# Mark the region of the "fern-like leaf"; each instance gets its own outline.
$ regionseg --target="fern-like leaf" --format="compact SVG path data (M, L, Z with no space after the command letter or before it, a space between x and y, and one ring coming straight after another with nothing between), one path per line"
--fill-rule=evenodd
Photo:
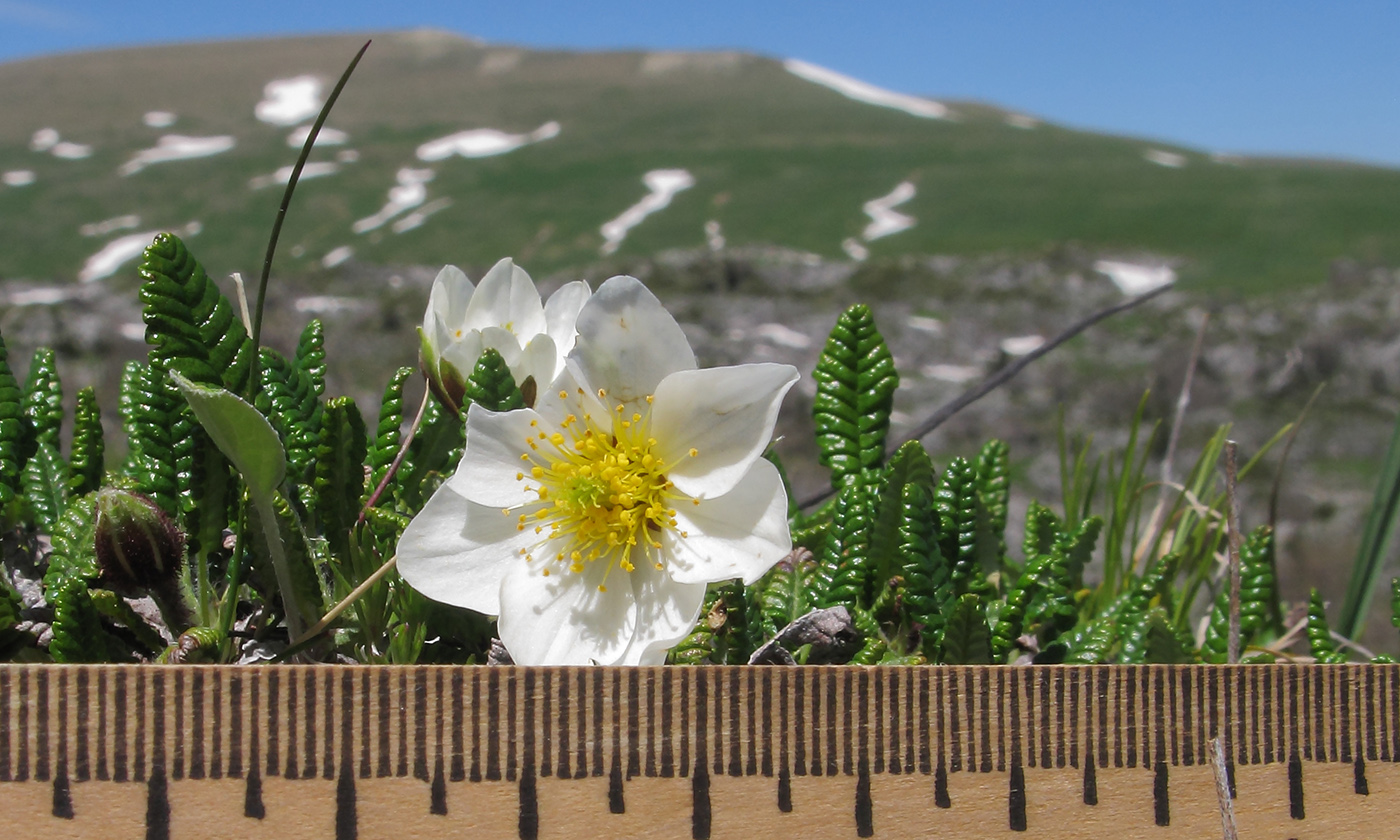
M866 305L855 305L839 317L813 373L818 388L813 407L820 461L831 470L833 486L841 487L878 468L883 460L883 449L898 378L890 353L875 325L873 315Z
M232 305L219 291L179 238L169 233L160 233L144 252L139 272L143 282L140 290L147 343L151 345L150 360L153 365L177 371L193 382L222 387L237 394L245 392L253 361L252 344Z
M379 410L377 427L373 439L369 442L366 462L369 467L369 479L366 485L366 493L372 493L383 480L398 453L402 442L401 429L404 419L403 389L405 384L415 373L414 369L402 366L394 374L384 391ZM389 487L378 502L378 506L385 506L396 494Z
M287 476L296 484L310 485L313 476L317 447L319 443L322 408L312 376L271 349L262 348L259 354L262 382L254 405L267 417L282 439L287 459Z
M100 489L104 470L105 444L100 412L94 389L90 386L80 390L77 395L74 416L73 438L71 443L67 493L71 498Z
M977 492L986 514L986 524L996 542L995 555L1000 559L1006 555L1005 532L1009 505L1010 481L1009 447L1004 441L993 439L985 444L978 455L975 469Z
M96 513L95 508L96 493L72 499L50 532L52 547L44 577L45 590L55 589L74 581L86 586L97 581L101 573L97 562L95 544Z
M52 533L54 526L64 511L66 499L67 470L54 445L44 442L39 444L35 453L25 465L23 477L24 496L28 503L34 524L44 533Z
M366 433L363 420L354 402L349 397L338 397L327 402L323 412L320 438L316 454L314 488L314 509L321 533L327 538L333 557L343 558L348 555L350 530L356 520L365 485L364 465L367 449Z
M127 475L135 481L135 490L150 498L168 514L178 519L180 514L179 495L179 462L181 433L191 428L192 420L180 417L187 409L187 403L170 382L166 370L160 366L130 363L123 375L121 401L123 418L127 432L129 453L126 468Z
M49 652L54 661L63 664L100 663L123 659L115 656L114 641L103 627L100 615L85 584L78 581L70 581L49 593L54 615Z
M24 410L33 431L32 445L47 444L57 449L60 445L63 416L62 399L63 393L54 353L50 348L40 347L34 352L24 388L23 401Z
M482 352L465 384L463 407L469 402L493 411L507 411L525 407L525 400L501 354L493 348L487 348Z
M1273 553L1273 532L1269 526L1263 524L1250 533L1240 551L1240 650L1254 642L1270 627L1271 617L1277 606L1273 601L1276 592ZM1221 665L1227 660L1229 630L1230 588L1228 580L1223 582L1211 613L1201 653L1203 661Z
M400 503L403 508L413 511L419 510L446 476L451 474L460 460L465 440L464 419L442 408L438 400L429 400L422 423L400 467L396 483L400 493Z
M0 506L5 506L21 492L21 469L27 456L26 441L32 434L32 429L24 408L23 394L8 362L8 350L0 337Z
M955 600L951 606L944 629L940 663L951 665L990 664L992 660L991 635L982 598L975 594L965 594Z
M867 581L870 575L869 556L870 492L864 484L856 482L843 487L836 501L832 522L827 534L827 541L818 563L813 582L813 599L817 607L826 608L843 605L850 609L870 606L866 601Z
M939 519L940 551L950 564L950 577L954 598L970 593L990 594L978 549L979 521L984 519L978 495L974 468L965 458L954 458L941 476L935 494L934 505Z
M1311 654L1318 663L1325 664L1344 663L1349 659L1345 651L1339 651L1331 635L1331 630L1326 617L1325 605L1317 588L1311 588L1310 595L1306 631Z
M312 390L317 397L323 396L325 391L326 363L326 355L324 347L324 330L322 322L318 319L311 319L300 336L293 360L294 366L304 374L311 386Z
M922 650L931 660L935 657L944 622L942 606L952 600L950 570L939 548L936 514L933 510L930 491L920 482L910 482L904 486L899 530L901 570L904 586L904 602L909 622L920 634Z

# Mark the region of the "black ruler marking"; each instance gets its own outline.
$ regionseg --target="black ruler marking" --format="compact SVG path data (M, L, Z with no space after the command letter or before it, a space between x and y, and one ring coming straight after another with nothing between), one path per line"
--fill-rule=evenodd
M108 738L109 728L108 713L110 706L108 699L110 669L102 668L97 670L97 692L98 700L97 719L98 742L95 746L96 758L95 778L104 781L110 780L110 772ZM0 716L0 728L8 729L8 722ZM4 755L5 749L0 745L0 755ZM5 701L0 698L0 706Z
M1287 766L1288 779L1289 812L1291 818L1295 820L1303 820L1305 816L1302 765L1297 755L1293 755L1289 758Z
M465 748L463 729L465 725L464 716L464 669L454 668L451 673L451 761L448 779L453 782L464 781L466 777Z
M772 681L766 678L759 683L756 672L749 670L748 675L750 706L749 736L750 742L750 762L746 769L747 774L751 776L760 773L766 778L770 778L774 775L772 741ZM755 767L754 760L755 738L761 743L761 755ZM755 715L754 702L755 692L760 696L760 712ZM667 704L668 713L664 721L663 729L669 731L669 704ZM761 733L755 733L755 716L761 723ZM663 742L669 747L669 737Z
M353 772L353 763L351 759L353 725L348 733L343 724L338 732L336 724L336 682L331 672L321 672L321 691L324 699L320 705L322 713L323 749L321 763L323 779L328 780L336 778L338 772L348 767ZM340 750L343 760L338 765L335 759L335 746L339 737ZM442 686L439 682L438 689L440 695ZM346 685L342 680L342 688Z
M806 707L806 670L801 668L792 671L793 690L792 699L795 731L793 739L793 773L798 776L805 776L808 772L806 752L806 728L804 724L808 717L808 711ZM783 673L788 673L786 668Z
M500 701L502 693L500 683L501 669L496 667L488 667L486 671L487 679L486 729L484 733L486 744L486 762L485 779L489 781L497 781L501 779L499 744L500 728L497 724L500 718Z
M170 806L168 795L167 779L163 763L154 762L147 784L147 805L145 821L146 833L146 840L169 840L170 822Z
M89 711L92 707L89 689L90 671L83 669L76 673L76 743L73 776L76 781L86 781L90 779L89 723ZM202 752L203 742L202 720L197 718L195 739L192 745L192 755L198 755ZM100 723L100 710L98 715Z
M1180 731L1180 753L1178 757L1174 741L1172 761L1191 767L1195 762L1193 734L1194 735L1192 711L1194 701L1192 672L1172 670L1173 682L1178 684L1173 688L1173 719L1180 717L1182 724Z
M694 675L692 669L684 669L680 674L680 720L688 722L692 721L691 705L692 689L694 682ZM691 766L691 737L681 737L678 767L679 774L684 777L690 773Z
M1166 694L1165 675L1161 670L1154 670L1149 673L1151 688L1152 714L1150 719L1153 732L1153 746L1151 761L1154 768L1160 768L1164 772L1169 757L1166 740L1168 707Z
M1349 668L1342 668L1337 672L1340 714L1340 750L1339 757L1342 762L1349 762L1353 761L1352 746L1351 704L1357 696Z
M637 717L640 701L640 681L639 672L635 669L627 669L627 708L628 725L627 729L628 755L626 778L630 779L641 775L640 744L640 735L639 722Z
M336 840L356 840L358 833L357 798L354 774L346 771L340 773L336 788L335 831Z
M875 711L875 719L870 722L874 729L873 736L873 763L870 772L885 773L886 766L884 722L888 719L888 711L885 707L885 699L886 674L876 673L873 681L869 680L870 672L862 670L860 674L860 716L862 725L866 725L867 717L866 702L869 695L868 688L873 688L874 698L869 707Z
M480 699L482 695L481 680L482 673L481 669L472 669L472 694L470 731L471 735L471 751L469 780L475 782L482 781L481 733L481 713L483 704Z
M826 776L835 776L838 772L838 741L837 718L838 696L838 675L829 671L817 672L814 682L825 683L824 699L826 719L825 765ZM817 733L820 741L821 731ZM849 727L844 731L849 732Z
M165 675L159 670L150 678L152 718L151 771L152 777L159 775L162 796L164 795L166 780L166 751L165 738L166 730L165 697Z
M553 753L555 718L556 714L554 707L557 701L560 705L560 712L565 718L560 724L563 732L567 732L567 687L556 684L556 676L560 677L560 684L564 681L557 668L544 668L541 673L543 685L541 700L541 719L544 730L539 761L539 775L545 778L555 774ZM558 774L562 778L568 775L566 768L569 760L561 743ZM531 722L527 719L526 724L527 728L531 726ZM556 690L561 694L560 698L555 697ZM527 684L527 696L531 690Z
M1069 724L1066 736L1067 740L1069 766L1076 769L1080 767L1080 748L1079 744L1081 728L1080 719L1082 707L1081 696L1083 685L1083 677L1087 672L1079 670L1070 673L1068 681L1068 706Z
M790 674L788 668L783 668L778 676L779 684L778 712L779 716L778 737L778 763L780 778L780 804L783 780L789 780L793 770L794 761L790 755L789 730L789 682ZM789 806L790 804L790 787L789 789Z
M1128 768L1138 767L1138 747L1139 725L1137 666L1130 666L1121 673L1121 685L1126 691L1126 697L1123 704L1126 714L1126 729L1124 733L1124 739L1126 743L1126 754L1124 763Z
M1009 826L1011 830L1019 832L1027 831L1026 804L1026 797L1024 771L1018 759L1013 758L1011 767L1009 784L1008 805Z
M646 685L644 706L646 722L646 735L645 742L647 746L643 763L643 776L653 779L657 774L657 756L654 746L658 737L657 717L654 711L656 707L656 681L649 680ZM716 772L720 772L718 765L719 758L717 757Z
M973 671L978 688L976 694L980 711L980 754L980 771L984 773L991 772L991 750L990 745L993 726L990 711L991 699L990 695L991 689L988 678L988 668L980 667ZM1004 669L997 669L999 680L1004 677ZM1003 743L1003 737L997 737L998 744Z
M864 838L874 836L873 813L873 806L870 787L870 772L863 759L858 769L855 804L855 819L858 836Z
M35 709L36 755L34 779L41 782L50 780L49 710L49 679L53 672L45 670L35 674L37 700Z
M592 669L588 675L591 679L593 705L592 736L589 740L592 746L592 776L599 777L604 774L603 705L605 672L599 669ZM579 748L580 761L577 773L581 776L585 774L582 761L587 745L581 736ZM579 675L580 696L584 696L584 675L581 671ZM586 710L580 708L581 733ZM669 703L669 691L667 699Z
M741 723L742 712L741 705L741 681L742 675L739 669L728 670L728 711L729 715L728 724L723 729L728 739L728 776L739 777L743 775L743 747L741 735L745 730ZM657 681L651 680L648 686L655 686Z
M1021 701L1022 695L1020 677L1028 670L1018 668L1010 681L1009 691L1004 684L1005 669L998 669L998 699L1003 701L1009 708L997 709L1001 713L1009 713L1009 733L1010 739L1009 750L1010 764L1014 778L1024 764L1022 750L1023 742ZM998 739L997 772L1003 772L1006 768L1006 754L1002 749L1005 739ZM1024 823L1021 828L1016 830L1024 830ZM1016 822L1013 817L1013 829ZM1033 748L1030 752L1034 754Z
M1157 826L1170 826L1170 812L1167 763L1159 759L1154 768L1153 794L1154 804L1154 821Z
M11 742L11 709L15 702L11 695L11 670L5 669L0 671L0 782L12 781Z
M411 704L409 685L409 671L399 671L395 706L397 710L397 738L395 739L397 759L395 766L394 775L399 778L406 778L409 773L409 726L408 715ZM514 692L511 690L509 701L514 704ZM512 715L510 731L514 732L514 720Z
M931 695L930 675L928 669L920 669L916 672L918 677L918 715L916 729L918 734L919 764L919 772L924 775L931 774L932 768L931 745L929 731L932 724L929 718ZM943 755L942 727L939 726L938 748L941 763Z

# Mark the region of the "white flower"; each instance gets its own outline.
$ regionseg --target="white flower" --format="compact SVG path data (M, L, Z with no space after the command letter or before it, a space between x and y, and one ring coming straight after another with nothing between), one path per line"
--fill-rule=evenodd
M562 371L564 358L573 346L577 314L591 293L583 280L565 284L544 304L529 275L508 258L498 261L476 287L456 266L445 266L434 280L420 335L420 363L439 399L455 411L461 406L463 386L484 349L498 350L520 386L533 376L537 389L546 386Z
M472 405L467 416L467 445L459 467L406 529L398 547L398 567L407 582L434 599L498 616L500 638L519 664L655 664L695 626L708 582L738 577L752 583L791 550L786 495L777 468L760 456L770 440L781 399L799 375L790 365L757 364L699 370L680 326L638 280L617 276L602 284L577 316L578 338L564 371L533 408L497 413Z

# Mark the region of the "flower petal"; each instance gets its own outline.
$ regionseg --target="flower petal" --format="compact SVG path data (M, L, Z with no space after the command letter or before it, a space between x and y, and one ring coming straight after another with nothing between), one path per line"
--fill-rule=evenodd
M500 615L497 632L517 665L565 665L612 664L624 654L630 644L636 625L637 608L631 587L627 585L626 573L614 567L608 575L608 562L601 560L585 564L583 572L560 571L558 565L552 565L553 572L545 576L546 565L543 561L511 563L500 584ZM546 545L541 553L546 554L552 549ZM607 579L606 591L599 590Z
M608 664L629 665L658 665L663 663L666 652L680 642L692 631L700 614L707 588L704 583L679 583L663 570L642 562L629 575L637 606L636 627L630 645L618 661Z
M431 323L435 320L446 330L454 330L460 328L464 320L468 302L473 295L474 285L460 269L455 266L447 265L442 268L434 280L430 292L428 306L425 313L424 330L432 337Z
M470 502L448 485L442 485L434 494L420 512L408 525L397 545L397 570L410 585L432 599L493 615L499 613L500 582L512 559L525 563L519 552L538 538L531 532L519 532L515 516L503 516L499 508L484 507Z
M529 336L544 332L547 326L538 292L528 274L509 258L503 258L480 281L467 307L464 321L467 328L480 330L490 326L505 327L517 335Z
M513 376L518 384L523 384L528 377L534 377L537 395L542 389L547 389L562 368L562 357L556 349L555 341L547 334L539 334L530 339L513 363L507 360Z
M695 369L695 358L682 330L653 294L637 278L618 276L605 281L581 309L578 319L578 339L570 356L578 362L583 380L590 389L606 388L608 403L626 403L630 409L640 406L666 376L677 371Z
M576 323L580 311L591 295L591 291L586 282L579 280L565 284L553 293L544 304L544 312L547 324L547 332L553 339L561 355L565 355L572 349L577 333Z
M669 576L678 582L699 584L739 577L746 583L754 582L791 551L791 539L787 519L787 498L778 470L770 462L760 459L753 464L749 471L731 492L716 498L699 500L699 504L681 503L676 508L677 527L663 531L662 540Z
M768 446L783 396L798 379L797 369L789 365L764 363L675 372L658 384L652 408L652 434L660 444L658 453L668 465L668 476L682 492L699 498L715 497L729 492Z
M533 460L525 457L532 453L529 443L536 439L541 427L539 415L529 409L501 412L493 412L473 403L468 410L466 429L466 448L458 468L451 481L456 490L471 501L498 509L519 507L539 500L537 494L529 491L539 484L529 475Z

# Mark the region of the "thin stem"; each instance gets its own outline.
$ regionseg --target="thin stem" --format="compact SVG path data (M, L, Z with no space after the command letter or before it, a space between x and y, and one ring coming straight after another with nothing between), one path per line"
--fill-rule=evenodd
M306 632L295 638L290 647L296 648L308 642L321 633L350 606L361 597L376 583L395 567L397 562L397 555L394 555L351 592Z
M252 374L249 380L247 398L251 401L258 388L260 378L258 358L265 300L273 259L280 234L293 195L305 164L313 148L319 132L352 73L372 41L366 41L349 64L334 87L313 124L290 176L271 230L259 284L252 324Z
M254 494L252 500L257 510L259 522L261 526L279 589L281 591L289 637L298 638L303 634L304 620L299 606L284 549L275 508L270 498L263 498Z
M431 389L425 387L424 394L414 419L395 457L385 475L362 508L357 519L357 525L364 521L367 511L374 506L397 472L422 422L431 393Z
M1224 759L1224 752L1220 738L1216 737L1208 742L1208 750L1213 770L1219 810L1222 822L1222 840L1238 840L1238 833L1235 819L1228 775Z
M1239 660L1241 637L1240 609L1241 585L1240 551L1242 540L1240 529L1238 500L1236 492L1237 478L1237 446L1234 440L1226 440L1224 450L1226 474L1227 529L1228 539L1230 588L1227 657L1227 664L1237 664Z

